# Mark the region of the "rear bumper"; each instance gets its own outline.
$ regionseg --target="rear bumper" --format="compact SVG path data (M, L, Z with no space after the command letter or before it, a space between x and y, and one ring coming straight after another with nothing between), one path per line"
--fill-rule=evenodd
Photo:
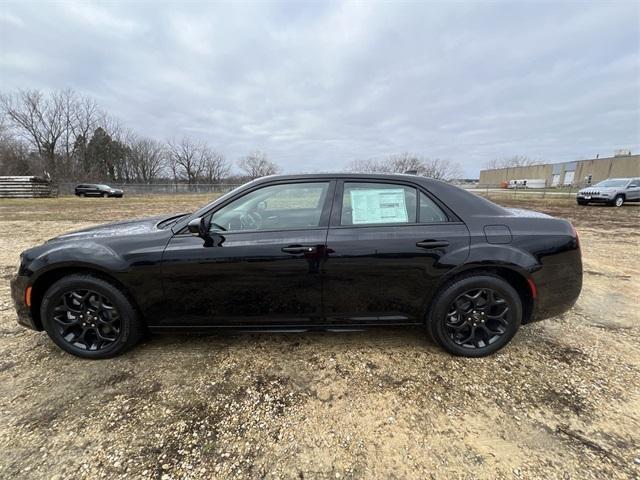
M560 315L571 309L578 299L582 288L583 278L581 260L576 262L564 263L552 265L548 265L532 276L537 288L537 297L534 303L533 311L530 320L532 322L546 319Z
M25 293L28 285L27 278L22 276L17 275L12 278L10 282L12 299L17 313L17 323L30 329L37 330L43 330L37 326L32 316L30 309L26 304L25 299Z

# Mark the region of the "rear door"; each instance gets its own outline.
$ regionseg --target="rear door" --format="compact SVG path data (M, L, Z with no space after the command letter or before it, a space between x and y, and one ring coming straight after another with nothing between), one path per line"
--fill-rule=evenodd
M373 325L378 324L413 323L422 321L426 302L432 294L441 276L466 260L469 250L469 233L465 224L436 199L410 182L345 180L338 182L326 245L328 256L324 269L324 312L329 322Z

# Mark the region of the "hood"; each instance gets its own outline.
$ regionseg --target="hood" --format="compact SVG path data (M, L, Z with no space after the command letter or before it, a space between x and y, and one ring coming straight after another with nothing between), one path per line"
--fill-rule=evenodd
M539 212L531 210L514 208L504 208L508 211L514 216L520 217L547 218L554 218L549 215Z
M126 236L143 234L153 232L158 230L157 226L160 221L172 217L162 216L151 217L101 225L73 232L67 233L51 239L47 242L91 239L118 236Z
M596 191L602 193L611 193L609 194L615 193L621 189L621 187L604 187L593 186L589 187L586 187L578 191L581 193L586 192L594 192Z

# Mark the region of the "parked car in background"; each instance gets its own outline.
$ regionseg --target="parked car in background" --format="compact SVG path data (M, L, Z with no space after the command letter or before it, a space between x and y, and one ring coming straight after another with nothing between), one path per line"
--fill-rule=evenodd
M607 179L596 184L579 190L576 198L579 205L586 205L590 203L604 203L620 207L626 202L640 202L640 178L614 178Z
M81 197L89 196L108 197L116 197L121 198L123 195L123 190L114 188L104 184L80 184L75 187L75 195Z
M448 183L411 175L314 174L264 177L239 187L192 213L120 222L62 235L22 253L18 272L11 285L20 325L46 332L57 345L68 352L88 359L115 356L135 344L144 330L159 332L194 330L347 331L386 326L421 325L442 348L456 355L478 357L496 352L512 339L521 325L559 315L573 306L582 287L582 262L577 232L568 221L532 211L504 208Z

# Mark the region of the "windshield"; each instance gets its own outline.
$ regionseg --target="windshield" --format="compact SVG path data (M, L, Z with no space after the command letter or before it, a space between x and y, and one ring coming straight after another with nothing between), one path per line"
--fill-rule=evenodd
M595 186L600 187L610 188L611 187L625 187L629 181L629 180L622 179L620 180L605 180L596 184Z
M99 188L106 189L110 189L113 188L107 185L101 184L100 184L96 186Z

